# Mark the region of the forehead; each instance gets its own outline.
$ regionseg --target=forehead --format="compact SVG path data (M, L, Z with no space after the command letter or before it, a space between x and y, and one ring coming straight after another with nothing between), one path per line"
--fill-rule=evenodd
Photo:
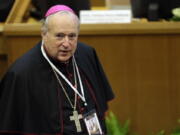
M48 21L48 25L49 31L58 32L77 32L78 30L78 23L74 16L68 14L62 13L60 14L56 14L50 17Z

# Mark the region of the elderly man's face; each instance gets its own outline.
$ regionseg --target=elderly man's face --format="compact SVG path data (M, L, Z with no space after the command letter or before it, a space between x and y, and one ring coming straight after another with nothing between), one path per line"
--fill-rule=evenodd
M62 62L68 61L70 58L74 53L77 47L78 31L77 22L75 22L70 16L63 14L65 15L60 15L58 14L54 16L51 16L51 18L49 18L48 27L48 32L42 34L43 42L44 40L45 49L47 53L49 56Z

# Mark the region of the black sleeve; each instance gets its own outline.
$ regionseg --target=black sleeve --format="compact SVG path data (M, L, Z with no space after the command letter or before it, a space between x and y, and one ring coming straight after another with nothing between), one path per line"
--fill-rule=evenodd
M98 80L102 83L99 83L104 85L102 85L103 87L104 92L103 90L105 97L106 101L112 100L114 98L114 94L107 78L103 68L96 53L95 49L93 49L94 56L96 68L97 69L97 73L99 73L99 79Z

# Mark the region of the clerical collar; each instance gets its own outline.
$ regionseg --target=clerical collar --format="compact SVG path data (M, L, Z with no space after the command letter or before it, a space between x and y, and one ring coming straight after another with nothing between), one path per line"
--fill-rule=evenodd
M49 56L48 57L53 64L59 67L65 67L69 65L70 64L72 64L72 56L68 61L64 62L58 61L58 60L53 58Z

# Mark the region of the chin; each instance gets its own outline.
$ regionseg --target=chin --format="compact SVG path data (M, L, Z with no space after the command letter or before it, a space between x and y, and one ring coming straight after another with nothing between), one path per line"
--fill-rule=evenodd
M71 58L69 57L62 57L57 59L59 60L58 61L62 62L66 62Z

